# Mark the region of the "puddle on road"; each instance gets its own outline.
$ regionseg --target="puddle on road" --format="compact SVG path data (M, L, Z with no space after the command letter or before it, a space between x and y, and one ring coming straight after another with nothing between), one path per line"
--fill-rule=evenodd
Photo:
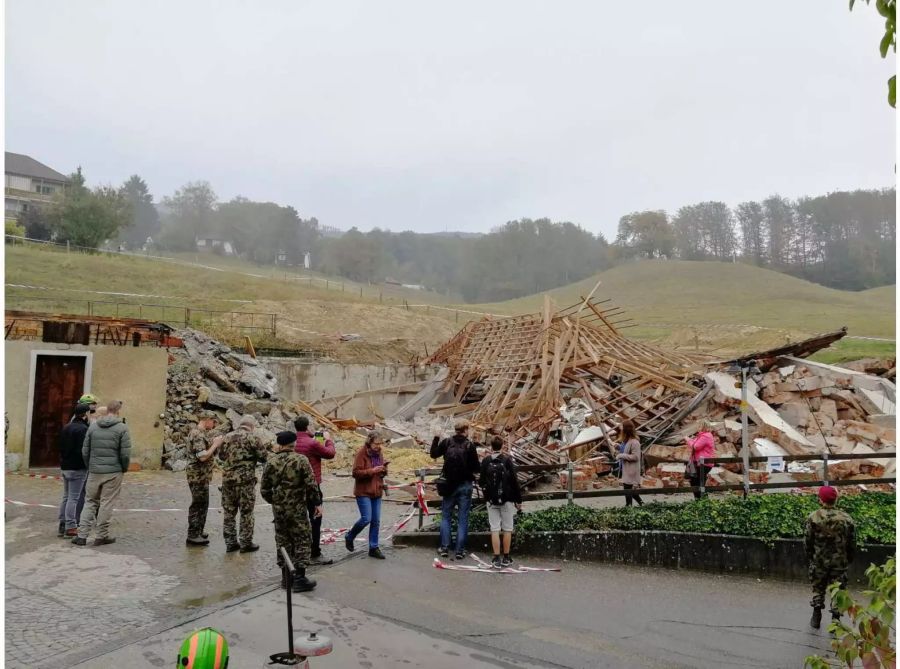
M248 584L234 590L214 593L201 597L183 600L175 603L176 606L187 608L199 608L221 603L236 597L245 593L252 589L252 585Z

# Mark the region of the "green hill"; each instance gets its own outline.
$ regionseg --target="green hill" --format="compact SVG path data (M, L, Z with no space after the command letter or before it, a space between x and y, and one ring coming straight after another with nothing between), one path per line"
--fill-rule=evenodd
M639 261L617 267L580 282L547 292L559 307L567 306L586 296L598 280L602 282L595 295L602 299L611 298L613 303L625 309L638 326L634 331L638 336L652 334L649 330L670 330L674 326L750 326L808 333L815 333L834 330L846 325L851 335L893 338L895 334L895 285L859 292L842 291L828 288L773 271L743 264L679 261ZM505 313L539 312L543 302L543 293L492 305L480 305L484 310Z

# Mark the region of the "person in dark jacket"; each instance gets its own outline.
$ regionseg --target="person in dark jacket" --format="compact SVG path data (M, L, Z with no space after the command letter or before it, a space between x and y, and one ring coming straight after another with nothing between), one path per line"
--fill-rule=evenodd
M512 563L510 553L515 511L521 511L522 505L521 492L512 458L502 453L503 441L501 437L495 435L491 441L492 452L481 461L479 484L486 500L493 551L492 567L496 568L509 567ZM503 554L501 560L501 537Z
M122 481L130 463L131 441L129 431L119 413L122 407L122 401L114 400L107 405L107 415L92 423L87 431L82 449L82 456L88 471L85 508L80 519L78 534L72 541L73 545L84 546L96 522L96 536L93 546L115 543L115 537L109 537L109 523L114 504L120 493Z
M75 414L71 422L65 425L61 431L58 443L60 454L60 465L64 488L59 510L58 536L74 538L77 534L77 525L84 503L84 494L87 471L82 455L82 448L85 436L88 431L90 404L78 404L75 409Z
M378 559L386 559L379 546L380 515L382 498L384 490L384 479L387 474L388 463L384 458L382 449L384 442L383 436L372 430L368 435L365 443L356 454L351 475L355 478L354 493L360 513L360 517L345 537L345 544L348 551L354 551L354 538L368 525L369 527L368 556Z
M431 457L435 459L442 457L444 461L442 476L445 481L443 489L438 491L442 498L440 541L439 553L441 557L448 557L451 538L451 517L454 509L458 510L457 523L458 527L455 548L455 559L464 559L468 527L468 516L471 503L473 484L480 470L476 446L468 438L469 423L463 420L455 424L455 433L452 437L443 439L435 435L430 451Z
M297 433L295 452L305 456L310 463L321 498L321 463L323 459L332 459L336 456L335 444L327 431L322 434L321 441L309 432L309 419L305 416L300 416L293 422ZM310 498L307 502L307 507L311 528L311 552L310 557L313 564L330 565L333 560L322 558L320 541L322 518L321 505L316 507Z

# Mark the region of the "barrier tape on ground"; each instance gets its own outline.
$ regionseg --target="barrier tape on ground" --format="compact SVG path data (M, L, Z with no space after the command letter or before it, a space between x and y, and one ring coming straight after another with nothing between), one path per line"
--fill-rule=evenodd
M521 566L517 567L505 567L500 569L496 569L473 554L470 556L477 561L477 565L471 565L451 564L445 563L438 558L433 559L433 564L435 568L445 570L459 571L480 573L503 574L523 574L541 572L560 572L562 568L556 567L538 568Z
M46 479L62 481L63 480L62 476L41 474L31 473L26 473L15 471L6 471L5 474L8 475L14 475L38 479Z

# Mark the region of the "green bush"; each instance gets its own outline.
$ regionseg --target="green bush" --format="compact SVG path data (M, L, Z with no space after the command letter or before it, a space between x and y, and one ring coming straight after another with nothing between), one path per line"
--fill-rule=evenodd
M518 535L547 531L599 530L653 530L734 535L755 537L769 541L779 538L800 538L804 537L806 517L820 505L813 495L767 494L752 495L746 499L737 496L720 499L709 498L676 504L649 503L642 507L587 508L575 505L553 507L519 516L515 529ZM841 496L837 506L849 513L856 523L858 543L895 544L895 496L886 492ZM488 531L486 511L470 513L469 531Z

